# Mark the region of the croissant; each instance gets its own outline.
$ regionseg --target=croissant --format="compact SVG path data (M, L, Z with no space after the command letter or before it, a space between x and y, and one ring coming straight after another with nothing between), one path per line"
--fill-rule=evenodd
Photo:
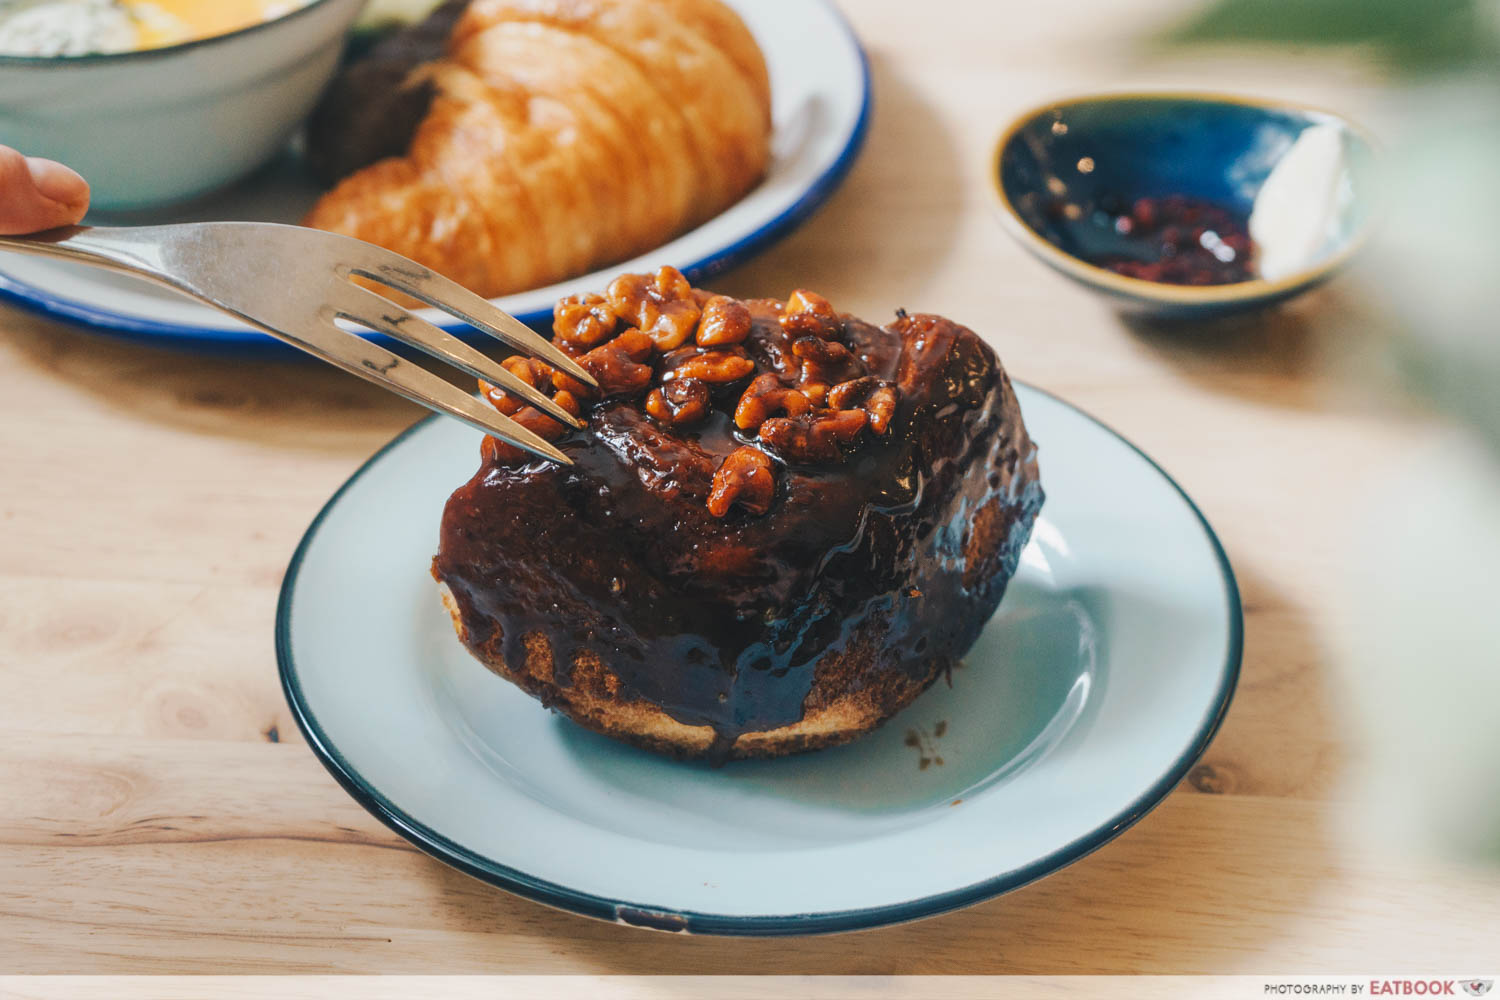
M717 0L471 0L450 4L346 71L311 119L308 140L310 161L324 176L346 174L314 205L304 224L354 236L402 253L488 297L539 287L638 255L717 214L742 197L763 175L768 160L771 111L769 79L761 52L741 19Z

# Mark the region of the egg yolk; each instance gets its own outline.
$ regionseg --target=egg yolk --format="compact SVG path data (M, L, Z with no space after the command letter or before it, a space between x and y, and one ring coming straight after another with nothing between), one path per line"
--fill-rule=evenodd
M232 32L279 16L305 4L306 0L205 0L141 0L127 3L136 20L139 48L154 48Z

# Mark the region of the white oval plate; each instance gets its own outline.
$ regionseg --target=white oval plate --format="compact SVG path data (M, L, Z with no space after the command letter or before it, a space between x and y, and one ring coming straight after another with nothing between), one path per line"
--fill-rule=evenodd
M866 57L851 29L829 0L728 0L753 31L767 60L773 92L772 160L766 178L742 200L703 225L635 259L561 283L493 300L499 307L531 325L550 325L553 303L574 292L601 290L616 274L672 264L699 285L785 236L831 195L851 167L863 142L870 111L870 82ZM0 298L57 318L138 339L225 347L285 349L278 341L203 305L141 281L74 264L0 252ZM246 182L185 209L89 219L97 224L153 224L182 221L245 220L297 223L321 193L291 154ZM467 329L438 310L425 309L418 315L460 332Z
M1238 590L1224 552L1193 503L1150 459L1095 420L1048 394L1017 385L1028 426L1040 446L1046 503L1001 608L948 686L940 682L880 730L851 745L795 757L711 767L652 755L584 731L486 670L458 643L428 570L446 497L478 468L479 435L455 421L429 417L396 439L353 475L316 518L290 563L277 614L277 651L286 698L310 745L345 788L376 816L432 856L497 886L578 913L655 928L698 933L793 934L846 930L913 919L983 900L1058 869L1108 841L1161 801L1204 750L1229 704L1241 660L1242 624Z

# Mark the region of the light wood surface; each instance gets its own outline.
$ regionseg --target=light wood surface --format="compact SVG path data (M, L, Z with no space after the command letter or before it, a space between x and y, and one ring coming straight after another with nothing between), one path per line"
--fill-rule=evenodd
M867 149L842 191L792 238L717 282L731 294L781 294L805 285L872 319L900 307L942 312L987 334L1014 376L1052 390L1105 420L1160 461L1198 501L1230 552L1243 589L1248 629L1242 682L1225 726L1203 761L1164 805L1112 844L1038 884L956 914L881 931L797 941L682 939L571 917L484 886L417 853L348 799L302 743L278 688L271 633L277 588L290 553L321 504L372 451L421 414L406 404L313 363L236 359L142 348L0 308L0 972L990 973L1427 971L1469 976L1500 968L1500 883L1482 873L1430 870L1354 847L1339 783L1351 751L1322 637L1330 627L1361 628L1356 613L1334 613L1338 572L1356 536L1351 514L1380 480L1380 466L1424 431L1375 395L1345 388L1360 368L1359 287L1345 280L1270 315L1204 330L1133 326L1023 254L992 219L985 176L989 142L1012 113L1064 92L1155 83L1246 90L1341 107L1376 127L1399 127L1399 106L1379 76L1353 62L1315 64L1283 56L1145 56L1126 39L1171 14L1171 6L1100 1L1035 4L846 0L873 63L877 107Z

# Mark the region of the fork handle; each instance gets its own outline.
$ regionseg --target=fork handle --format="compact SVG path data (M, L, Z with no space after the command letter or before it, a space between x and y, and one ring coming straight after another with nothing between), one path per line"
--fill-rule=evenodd
M111 227L67 226L23 236L0 236L0 250L87 264L145 278L194 295L194 290L165 274L160 262L158 227L115 228Z

